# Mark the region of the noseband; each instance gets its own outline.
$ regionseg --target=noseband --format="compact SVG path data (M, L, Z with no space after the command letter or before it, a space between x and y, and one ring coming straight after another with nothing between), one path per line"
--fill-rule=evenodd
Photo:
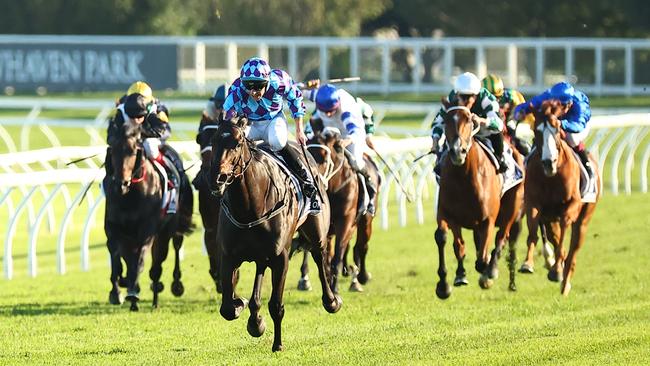
M473 136L477 134L480 130L480 125L478 125L471 131L470 135L466 141L463 141L466 143L468 152L470 148L471 148L473 140ZM453 107L449 107L446 111L447 113L453 111L457 110L461 110L466 111L471 117L471 111L468 107L464 106L451 106ZM457 135L458 138L462 139L462 137L458 135L458 119L456 115L454 115L454 119ZM446 142L449 148L449 140L446 141Z

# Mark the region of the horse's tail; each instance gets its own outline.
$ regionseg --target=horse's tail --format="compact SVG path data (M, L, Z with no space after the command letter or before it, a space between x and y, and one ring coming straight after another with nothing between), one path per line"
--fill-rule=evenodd
M196 226L192 221L194 198L190 182L186 174L181 174L181 178L179 204L179 212L178 210L179 217L177 233L184 235L192 233Z

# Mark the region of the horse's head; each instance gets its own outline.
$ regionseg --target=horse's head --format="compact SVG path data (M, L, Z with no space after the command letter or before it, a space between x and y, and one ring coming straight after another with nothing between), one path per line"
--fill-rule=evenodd
M545 176L554 176L558 172L559 151L564 134L558 117L566 113L565 108L559 101L549 100L542 103L539 109L533 111L535 118L534 133L535 135L534 140L535 148L541 152L541 162Z
M128 119L117 127L109 136L108 142L111 152L111 162L113 166L113 175L109 178L113 181L112 189L123 195L128 193L132 183L137 183L143 180L145 172L144 163L144 152L141 143L141 139L142 123L138 123L131 119Z
M329 178L336 166L340 166L345 158L344 153L344 148L342 142L340 129L330 127L326 127L314 130L314 135L308 140L308 148L316 163L319 171L324 177Z
M459 100L457 105L453 105L445 99L442 100L443 104L446 111L446 115L444 119L444 128L449 156L453 164L459 166L464 164L472 144L473 137L478 131L479 126L472 121L470 108L463 104L463 100Z
M211 140L212 150L212 157L210 175L210 188L213 194L220 196L225 192L226 187L236 179L243 175L250 162L251 157L245 133L245 129L248 123L248 119L243 116L237 116L228 121L222 121L216 131ZM244 159L247 152L250 157Z

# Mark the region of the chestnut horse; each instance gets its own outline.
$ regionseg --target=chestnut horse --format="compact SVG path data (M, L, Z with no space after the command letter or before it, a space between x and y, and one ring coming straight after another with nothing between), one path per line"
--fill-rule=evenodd
M372 228L373 216L367 212L363 212L358 203L363 200L363 191L359 184L359 177L350 164L345 154L345 148L342 144L341 135L338 130L329 128L316 128L314 136L309 142L308 149L316 161L320 175L327 183L327 193L331 207L331 223L328 235L328 242L330 247L331 285L333 291L338 293L338 280L339 274L348 275L348 269L352 276L350 291L360 292L364 290L362 285L367 283L372 275L367 271L366 260L368 249L368 244L372 235ZM369 172L377 187L380 185L378 170L371 158L364 154L365 162ZM301 290L308 290L308 270L305 256L301 270L301 278L297 287ZM349 248L349 243L356 228L356 241L353 253L354 267L349 270L346 259ZM378 195L374 196L374 203L376 208ZM335 243L332 248L332 239Z
M588 224L594 212L600 193L600 177L595 160L590 156L598 191L594 203L582 203L580 188L580 163L574 155L572 149L564 140L564 135L559 118L562 113L561 104L551 101L545 101L539 110L534 111L536 117L534 149L529 158L526 169L525 196L525 206L529 235L527 240L528 248L526 262L532 269L534 248L538 239L537 228L541 225L545 227L548 238L554 247L555 263L549 270L548 277L551 281L561 282L561 294L568 295L571 289L571 279L574 273L576 264L576 255L583 245ZM571 235L569 252L566 256L562 243L570 225Z
M517 233L512 230L513 226L519 227L518 222L521 217L523 202L523 184L519 184L501 195L503 181L487 154L476 142L473 137L479 130L480 126L473 124L469 108L462 106L451 106L443 99L447 112L444 123L448 152L441 163L442 169L439 185L439 194L437 212L437 227L435 238L438 247L439 263L438 271L439 279L436 288L438 298L445 299L451 295L451 289L446 280L447 273L444 250L447 230L451 228L454 238L454 251L458 264L454 286L467 285L466 273L463 263L465 256L465 244L460 228L472 229L477 253L475 268L480 274L479 285L484 289L492 286L493 280L498 275L497 260L506 241L509 241L509 253L508 264L510 275L509 289L515 291L515 246ZM495 226L499 227L495 241L495 248L489 257L489 240L493 236ZM516 162L523 165L521 156L514 150Z
M247 329L251 336L258 337L264 333L266 326L259 312L261 305L261 290L264 273L268 266L272 272L272 291L268 310L274 322L274 339L272 350L279 351L283 348L281 337L281 323L284 316L283 294L288 265L289 251L294 233L299 229L308 242L312 256L318 267L322 291L322 304L329 313L336 313L340 308L343 301L331 291L328 281L326 243L330 211L328 201L322 202L322 211L316 215L309 215L301 223L299 202L291 179L282 169L276 161L246 138L244 130L248 122L245 117L235 117L230 121L222 121L212 139L213 154L210 181L211 189L221 197L221 209L217 230L217 241L222 248L221 266L222 300L220 313L227 320L237 319L248 301L235 293L235 271L245 261L256 263L256 272L251 299L249 304L250 314ZM315 182L321 190L326 189L321 182Z
M149 274L152 281L151 288L153 292L153 308L158 307L158 295L164 287L160 280L162 272L162 262L166 259L171 237L176 255L172 286L172 293L176 296L181 296L184 291L180 271L179 254L183 241L183 235L191 232L192 222L193 195L186 176L181 176L180 196L176 214L166 214L161 207L163 197L162 180L150 161L145 156L141 139L142 125L128 121L121 124L114 133L108 136L114 175L105 177L103 184L106 195L105 228L107 243L111 259L111 281L112 287L108 297L111 304L121 304L118 285L126 285L127 291L126 300L131 302L131 311L137 311L140 291L139 278L144 262L144 253L151 246L152 262ZM126 279L122 275L122 258L127 266Z

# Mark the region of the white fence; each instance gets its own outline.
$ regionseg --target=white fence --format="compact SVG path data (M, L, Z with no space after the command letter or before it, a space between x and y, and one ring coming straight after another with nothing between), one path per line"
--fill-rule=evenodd
M49 232L57 234L57 272L66 273L66 243L74 212L84 207L80 248L80 261L82 270L89 270L89 231L96 223L96 212L102 207L103 195L97 184L103 176L101 165L106 148L98 130L103 127L102 111L95 120L85 120L58 122L61 126L83 126L89 139L89 147L61 147L57 137L50 127L57 121L38 119L39 105L30 114L27 123L22 119L19 147L28 149L31 128L37 126L54 147L33 151L18 151L17 144L2 126L13 123L5 120L0 126L0 136L11 152L0 156L0 210L6 210L8 214L4 244L4 273L6 278L13 278L13 248L18 224L27 211L28 243L28 273L35 277L38 271L37 260L38 237L43 219L47 219ZM432 172L434 157L428 156L413 164L414 158L430 150L430 140L427 129L432 113L428 113L419 129L397 129L403 134L423 137L409 137L405 139L393 139L381 136L383 127L379 126L375 144L415 201L412 206L407 204L407 198L385 166L379 163L383 176L383 184L379 193L380 204L379 217L383 229L388 228L390 205L397 205L399 225L405 226L411 209L416 221L421 224L428 213L434 216L435 212L425 213L425 206L430 199L434 199L436 187ZM638 189L645 193L648 189L648 165L650 158L650 113L629 113L596 116L591 120L593 130L589 142L590 150L597 155L609 193L617 195L621 187L626 194L630 194L635 186L634 181L638 179ZM194 141L172 142L189 166L199 160L198 147ZM196 126L179 124L175 128L193 137ZM64 167L72 159L96 155L77 166ZM396 104L381 107L397 112L401 106ZM83 205L79 205L84 191L91 185ZM194 109L204 102L191 102L183 102ZM59 204L55 207L58 198L64 202L64 208ZM192 177L198 165L188 171ZM430 111L429 106L419 112ZM79 108L79 102L74 102L75 107Z
M350 84L350 88L356 92L384 93L403 92L446 92L455 76L465 71L473 71L481 77L489 72L503 76L507 84L526 93L539 91L560 80L570 80L587 93L599 95L606 94L642 95L650 85L650 39L576 38L387 38L271 37L165 37L110 36L38 36L0 35L0 45L23 44L65 45L71 47L78 45L109 45L132 44L177 46L177 79L181 90L205 92L210 91L219 83L230 82L235 79L244 60L255 55L268 58L273 67L287 70L297 80L316 78L326 79L348 76L360 76L363 81Z

